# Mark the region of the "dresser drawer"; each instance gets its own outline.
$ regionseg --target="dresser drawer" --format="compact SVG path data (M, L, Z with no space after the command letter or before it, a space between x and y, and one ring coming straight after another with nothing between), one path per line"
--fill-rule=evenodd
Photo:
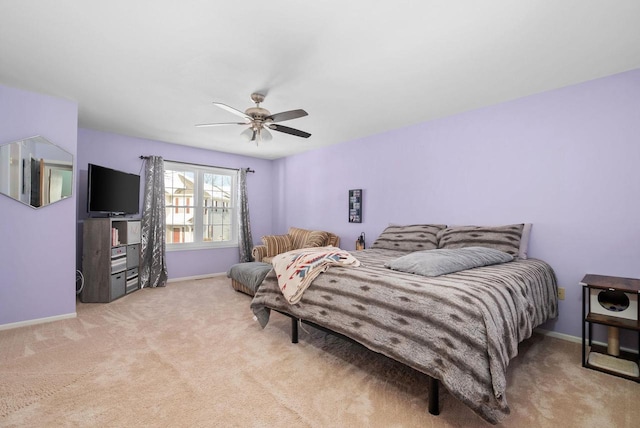
M117 273L111 275L110 288L110 300L116 299L124 295L125 293L126 280L126 276L124 271Z
M127 246L126 261L126 265L128 269L134 267L138 267L139 263L139 256L140 248L139 244L134 244L136 245L131 245Z

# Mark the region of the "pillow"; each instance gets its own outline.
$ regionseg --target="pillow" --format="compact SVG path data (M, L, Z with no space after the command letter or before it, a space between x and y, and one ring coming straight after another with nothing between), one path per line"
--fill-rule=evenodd
M504 252L492 248L482 247L468 247L456 249L440 249L414 252L398 258L385 264L385 267L398 271L432 277L461 271L477 267L509 262L513 260L513 256Z
M332 246L339 247L339 237L333 233L327 232L328 238L326 246Z
M307 236L306 240L303 245L303 248L320 247L326 246L328 244L329 236L327 232L319 231L311 231Z
M390 225L384 230L371 246L370 248L399 250L404 251L418 251L423 250L436 249L438 241L437 236L438 232L446 227L446 225L431 225L424 224L420 225L412 225L402 226Z
M289 227L288 234L291 240L292 245L291 249L297 249L304 248L304 244L310 231L310 230L293 227Z
M269 235L262 237L262 243L266 246L267 250L267 257L272 257L279 254L292 250L292 243L291 238L287 235Z
M520 246L524 224L516 224L512 225L491 227L479 226L467 226L442 229L438 234L438 248L445 249L454 249L475 246L486 247L496 249L517 257L519 253Z
M532 227L532 223L524 223L521 240L520 241L520 245L517 257L524 260L528 258L528 246ZM458 225L449 225L448 228L458 228L464 226Z

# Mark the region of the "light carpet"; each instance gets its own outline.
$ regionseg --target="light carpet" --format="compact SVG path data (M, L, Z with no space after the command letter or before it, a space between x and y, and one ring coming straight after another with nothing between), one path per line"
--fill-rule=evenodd
M249 310L250 297L233 290L227 277L170 283L166 288L143 289L109 304L77 304L78 318L0 331L0 427L98 426L103 427L147 426L186 427L491 427L441 387L441 416L427 414L427 378L420 373L354 344L306 326L300 333L300 344L290 344L290 319L275 313L266 329L261 329ZM512 413L499 427L636 427L640 418L640 384L580 367L580 345L536 334L522 344L509 369L507 397Z

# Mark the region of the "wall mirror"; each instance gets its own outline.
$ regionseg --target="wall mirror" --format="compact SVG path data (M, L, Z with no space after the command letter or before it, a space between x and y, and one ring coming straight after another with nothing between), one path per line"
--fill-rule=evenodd
M0 193L34 208L43 207L71 196L73 187L73 155L65 150L50 142L42 136L36 136L2 145L0 145Z

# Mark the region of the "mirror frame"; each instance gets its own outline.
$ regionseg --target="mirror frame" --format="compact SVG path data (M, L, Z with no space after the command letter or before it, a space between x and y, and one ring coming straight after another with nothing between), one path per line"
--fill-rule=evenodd
M35 209L39 209L69 198L73 196L75 166L73 154L41 136L37 135L32 137L14 141L0 145L0 194ZM42 193L41 189L50 189Z

